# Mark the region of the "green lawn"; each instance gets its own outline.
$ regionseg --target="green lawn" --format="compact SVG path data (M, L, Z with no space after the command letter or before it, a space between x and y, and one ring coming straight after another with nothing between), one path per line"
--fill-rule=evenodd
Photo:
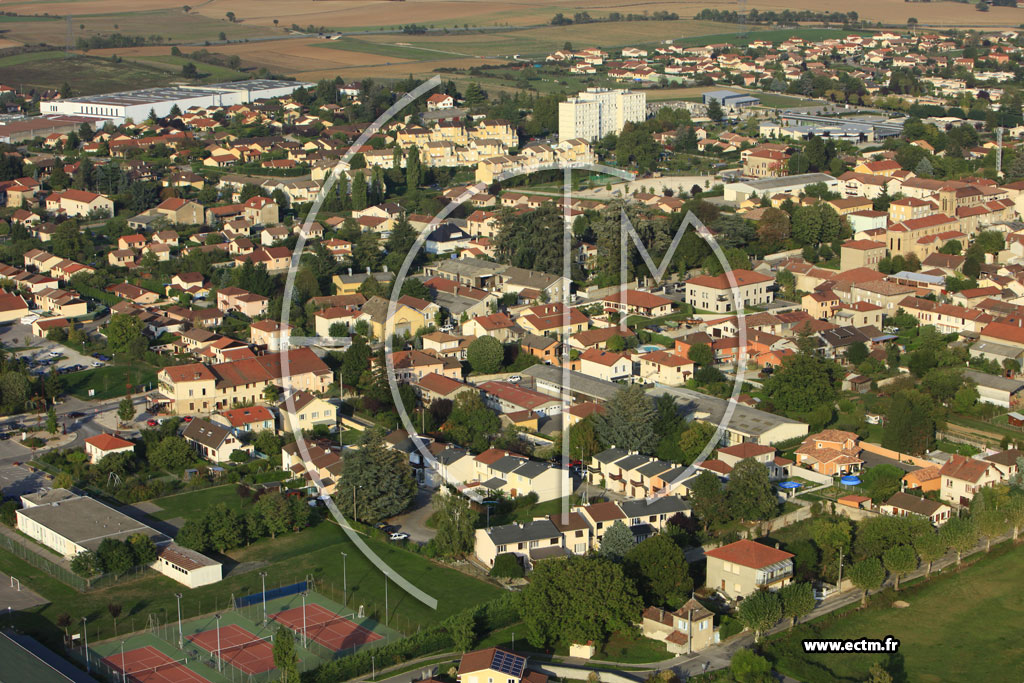
M779 672L808 683L866 680L871 663L887 659L882 655L856 654L804 655L798 639L803 638L884 638L890 635L900 640L899 652L888 664L896 680L925 681L1007 681L1024 679L1024 646L1019 637L1020 620L1024 610L1024 596L1019 589L1019 578L1024 568L1024 548L1004 544L985 557L959 572L954 571L900 591L900 597L911 605L906 609L878 608L851 612L838 619L825 618L797 632L772 639L767 647ZM905 679L896 675L895 666L907 673Z
M138 391L140 386L148 384L155 387L156 379L156 370L149 366L142 364L129 366L107 366L66 374L67 392L78 398L100 400L126 395L128 383L132 386L132 391ZM95 394L90 398L89 389L95 390Z
M138 62L124 61L116 63L109 59L73 54L68 58L63 52L48 51L44 52L22 54L0 59L0 82L15 84L20 88L60 88L66 82L70 83L74 95L81 95L122 90L129 86L137 88L163 86L174 80L180 80L180 75L173 75L166 70Z
M172 495L151 501L163 509L151 515L157 519L166 520L181 517L187 518L218 503L226 503L230 509L241 509L245 501L235 492L237 487L233 484L202 489L190 492Z

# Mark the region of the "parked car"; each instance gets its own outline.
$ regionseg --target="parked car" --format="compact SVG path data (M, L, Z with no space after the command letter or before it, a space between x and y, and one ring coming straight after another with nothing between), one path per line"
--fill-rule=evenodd
M193 416L185 416L182 418L182 422L189 423L194 419Z
M514 383L518 383L522 381L522 377L519 375L513 375L508 378L508 381Z
M159 425L158 424L157 420L153 419L148 419L146 422L147 426L152 427L156 427Z
M85 416L85 414L79 411L73 411L66 414L67 417L73 419L77 419L81 418Z
M409 539L409 534L402 532L397 532L390 534L389 539L392 541L400 541Z

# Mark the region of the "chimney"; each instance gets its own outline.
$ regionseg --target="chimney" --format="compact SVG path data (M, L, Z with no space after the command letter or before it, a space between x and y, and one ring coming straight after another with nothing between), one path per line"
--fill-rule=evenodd
M371 274L371 268L368 266L366 269L367 276Z
M352 268L350 267L346 270L348 270L348 275L351 276L352 274Z

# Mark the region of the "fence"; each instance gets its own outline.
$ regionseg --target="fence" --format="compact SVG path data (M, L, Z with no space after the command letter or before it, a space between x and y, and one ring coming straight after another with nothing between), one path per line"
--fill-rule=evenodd
M77 575L69 569L22 544L6 535L0 535L0 547L14 554L34 567L41 570L78 591L85 591L89 589L91 583L86 579Z
M149 567L138 565L122 575L106 574L89 578L81 577L57 561L49 559L43 552L37 552L25 544L20 543L6 534L1 534L0 539L0 547L9 551L33 566L80 592L85 592L92 589L109 586L150 570Z
M245 596L235 599L235 607L238 608L244 607L274 599L280 597L301 593L306 591L308 587L307 581L302 581L290 585L273 588L267 591L263 591Z

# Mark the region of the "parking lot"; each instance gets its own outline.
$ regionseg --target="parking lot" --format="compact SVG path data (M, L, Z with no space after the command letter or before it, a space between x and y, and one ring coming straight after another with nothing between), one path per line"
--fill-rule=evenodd
M36 374L45 374L52 368L81 370L106 364L96 359L84 355L69 347L34 336L31 331L31 326L17 322L0 328L0 344L7 348L20 349L14 354L25 359L31 364L31 371Z

